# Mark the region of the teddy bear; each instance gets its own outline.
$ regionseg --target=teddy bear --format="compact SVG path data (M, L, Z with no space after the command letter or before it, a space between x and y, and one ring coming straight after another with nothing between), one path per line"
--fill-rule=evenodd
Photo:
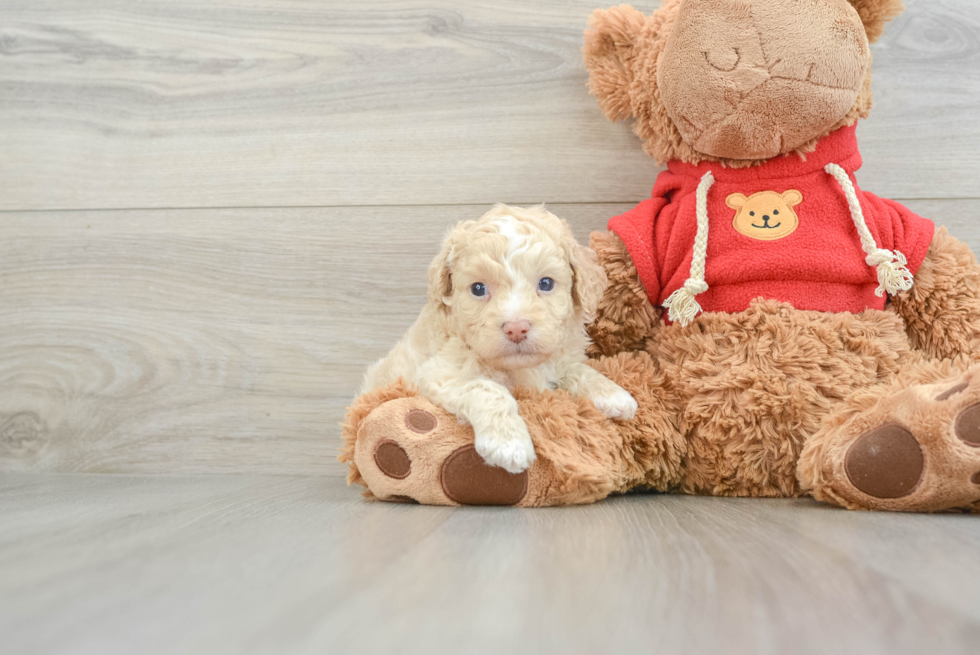
M649 16L627 5L593 12L583 50L590 91L609 120L631 120L645 151L665 166L648 198L589 239L609 282L591 312L589 364L630 392L640 406L632 420L609 420L588 401L555 389L513 389L538 457L524 472L512 473L486 465L474 450L472 429L401 381L355 398L344 420L341 460L349 465L348 482L366 486L365 495L382 500L428 504L543 506L589 503L636 488L672 493L752 497L809 496L844 508L925 512L980 509L980 265L969 248L933 222L859 187L854 173L861 165L855 126L870 113L871 99L870 45L903 9L902 0L666 0Z

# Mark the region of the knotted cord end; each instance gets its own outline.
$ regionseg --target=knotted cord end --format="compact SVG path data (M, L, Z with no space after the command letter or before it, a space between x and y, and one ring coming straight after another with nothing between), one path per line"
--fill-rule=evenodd
M701 313L702 309L696 299L697 295L708 290L709 286L704 281L691 278L687 280L682 287L673 292L662 305L668 310L668 318L672 321L686 327Z
M902 252L880 249L867 257L866 262L870 265L876 267L879 285L875 292L878 297L882 297L886 294L893 295L903 291L907 291L911 289L914 283L914 277L907 267L907 260Z

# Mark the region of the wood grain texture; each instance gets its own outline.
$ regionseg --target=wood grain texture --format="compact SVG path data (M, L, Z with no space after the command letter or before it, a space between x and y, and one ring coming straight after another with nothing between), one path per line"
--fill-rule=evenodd
M0 209L389 205L509 202L631 202L646 196L657 171L625 124L609 124L589 95L579 49L589 13L603 3L592 0L501 0L477 2L390 0L264 0L260 1L122 0L0 0ZM908 9L874 49L877 108L861 131L868 186L885 197L978 198L980 127L975 115L980 96L980 7L975 0L908 0ZM652 0L639 5L649 13L658 5Z
M0 619L5 651L22 655L62 653L371 653L601 653L650 652L761 654L807 653L975 653L980 633L980 522L963 515L920 516L845 512L804 500L718 499L671 496L625 496L587 507L525 511L496 508L452 509L366 502L336 478L234 476L180 477L8 474L0 478Z
M384 355L414 320L426 300L426 269L448 224L482 215L487 206L135 211L9 213L3 216L0 246L0 470L148 473L239 472L295 474L343 472L336 460L340 420L369 363ZM980 252L980 201L911 201L910 208L948 224L954 233ZM552 205L552 210L570 220L580 240L631 205Z
M449 224L480 216L488 206L443 207L79 212L5 214L0 252L0 470L20 470L165 473L202 471L296 473L337 472L338 425L368 363L384 355L414 320L426 300L426 268ZM626 206L587 205L562 208L582 237Z

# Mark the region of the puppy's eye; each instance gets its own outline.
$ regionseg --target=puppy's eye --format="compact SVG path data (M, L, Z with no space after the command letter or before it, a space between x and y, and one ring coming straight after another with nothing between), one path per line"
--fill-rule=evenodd
M555 284L553 279L548 277L544 277L539 281L538 286L539 290L546 292L553 290Z
M487 291L485 284L477 282L471 285L471 292L473 296L479 297L483 297L486 295Z

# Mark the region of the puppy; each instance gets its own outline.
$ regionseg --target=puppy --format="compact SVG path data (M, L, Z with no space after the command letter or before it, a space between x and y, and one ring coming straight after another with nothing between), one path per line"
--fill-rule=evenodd
M530 435L509 390L517 385L543 389L560 389L588 398L610 418L631 419L638 405L629 393L587 365L585 353L588 342L585 325L595 311L607 279L593 251L577 244L567 223L541 207L521 208L498 205L478 220L462 222L449 231L441 251L429 267L428 304L403 339L366 373L361 393L392 383L400 377L417 385L422 394L474 428L476 450L488 464L519 474L536 459Z

